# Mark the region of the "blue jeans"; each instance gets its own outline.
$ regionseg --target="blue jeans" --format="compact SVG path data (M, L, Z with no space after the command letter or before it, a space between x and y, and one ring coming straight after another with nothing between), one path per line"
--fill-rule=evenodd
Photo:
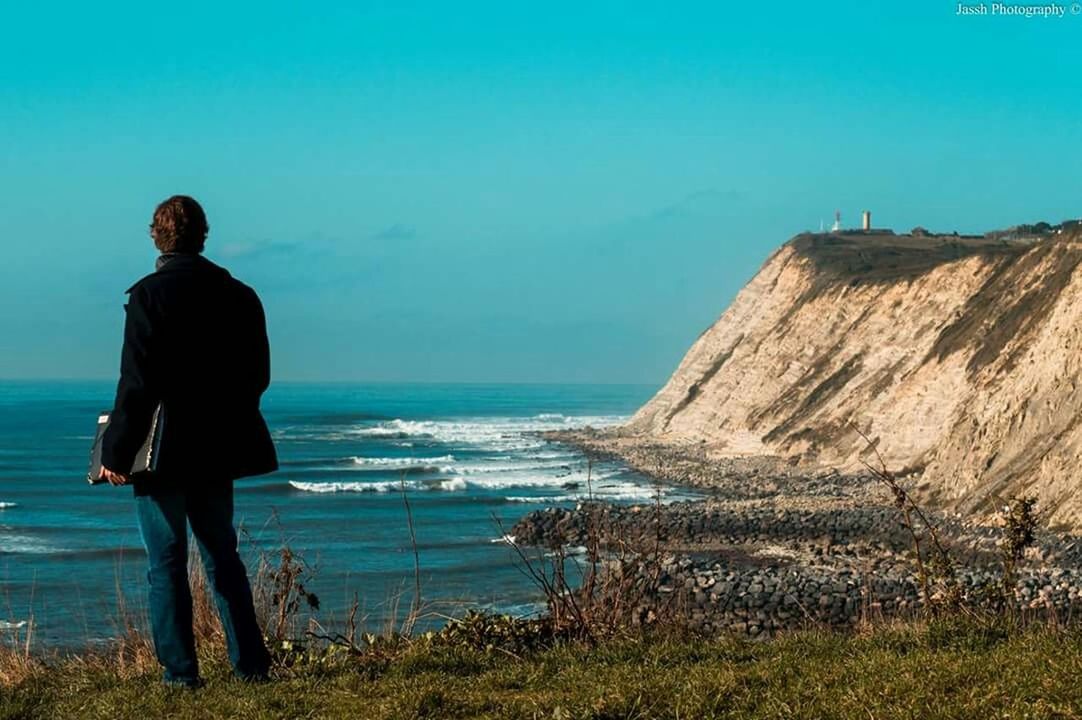
M269 670L270 659L256 620L251 590L243 563L238 555L236 534L233 525L233 483L225 482L214 486L204 485L190 490L136 497L138 521L143 542L148 556L149 606L152 636L158 660L164 668L164 679L169 683L196 684L199 677L192 622L192 601L188 580L188 524L198 545L209 584L213 591L227 641L230 660L237 675L248 680L264 678Z

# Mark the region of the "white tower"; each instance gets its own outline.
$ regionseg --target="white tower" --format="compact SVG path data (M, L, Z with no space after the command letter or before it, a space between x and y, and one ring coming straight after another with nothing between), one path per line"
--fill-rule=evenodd
M831 229L831 232L838 232L842 229L841 226L841 212L839 209L835 214L835 221Z

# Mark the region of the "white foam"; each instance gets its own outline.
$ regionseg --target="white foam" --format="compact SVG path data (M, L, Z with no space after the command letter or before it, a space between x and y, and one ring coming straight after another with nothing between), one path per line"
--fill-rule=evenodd
M383 493L398 490L402 487L399 481L367 482L312 482L290 481L290 485L296 489L307 492L322 493L353 493L374 492ZM405 483L407 488L413 487L413 483Z
M532 489L540 491L565 491L559 495L535 498L515 497L508 499L514 502L559 502L588 499L589 495L599 499L644 501L655 498L655 490L651 486L618 480L623 473L622 469L600 470L595 467L588 483L586 469L557 474L541 472L531 463L520 466L503 466L484 472L475 471L471 474L460 474L461 469L453 466L427 468L431 471L452 476L440 479L412 479L404 482L407 489L459 491L469 488L484 490ZM350 492L385 492L396 491L402 487L402 481L398 479L381 481L343 481L311 482L291 480L290 485L298 490L323 493ZM568 489L573 489L571 494L566 493Z
M415 438L418 446L443 447L456 453L423 457L348 456L345 469L341 464L325 470L420 470L437 477L420 479L415 475L405 482L406 489L454 492L469 489L496 491L519 489L535 491L540 497L530 497L518 492L507 499L512 502L544 503L581 501L591 497L607 500L646 501L653 498L654 491L651 487L624 480L626 470L610 462L591 466L580 454L547 442L538 435L538 431L584 427L609 427L626 421L626 416L568 416L552 412L529 417L483 417L441 420L415 420L395 419L376 423L366 422L342 430L355 441L359 438L390 439L395 446L409 446ZM383 493L397 491L402 487L401 479L353 482L340 476L335 481L321 482L290 481L291 486L301 491L321 493ZM467 455L465 462L455 459Z
M493 477L483 476L468 476L467 480L471 486L488 489L533 488L550 488L559 489L569 485L580 486L584 495L587 491L587 473L583 471L560 475L527 473L508 473ZM596 494L598 490L598 483L617 475L623 471L617 470L599 472L595 470L591 480Z
M535 460L528 458L508 464L508 458L500 458L504 464L480 462L464 464L456 464L453 471L459 474L466 475L508 473L530 471L570 469L579 462L571 456L564 460Z
M419 430L420 423L395 420L388 423L382 424L378 426L358 429L353 431L357 436L381 438L379 437L401 438L419 436L424 436L427 434Z
M4 502L0 501L0 510L18 507L18 504L14 502Z
M0 620L0 631L13 630L17 630L26 627L28 623L24 620L15 622Z
M571 429L589 426L600 428L618 425L626 421L626 416L583 416L543 415L530 418L470 418L458 420L434 421L415 421L399 419L383 422L377 425L357 428L352 431L356 436L376 438L429 438L438 442L458 444L481 445L502 451L541 448L546 444L542 439L528 435L539 431L559 429Z
M355 456L337 459L326 458L286 462L286 464L302 468L311 472L335 472L339 473L360 472L388 472L456 474L453 456L447 455L433 458L370 458ZM435 464L441 462L447 464Z
M509 496L505 498L508 502L519 503L552 503L575 502L581 499L580 497L568 495L559 495L555 496Z
M23 554L53 554L67 552L64 548L53 545L36 537L21 535L5 534L0 539L0 553Z
M585 546L572 546L564 546L559 552L551 551L545 552L543 556L549 558L560 557L568 558L585 555L587 554L588 550Z
M591 494L583 485L578 492L553 495L524 496L518 495L505 497L506 501L516 503L528 503L535 504L581 502L592 499L606 501L619 501L643 503L657 501L657 492L655 488L630 482L618 482L606 483L595 484ZM666 504L682 499L679 495L670 495L668 488L662 488L661 503Z
M419 490L456 491L465 490L467 486L466 482L459 477L434 481L424 481L416 480L403 483L397 480L391 481L363 482L314 482L290 481L290 485L298 490L317 493L383 493L400 491L404 486L406 490Z
M438 483L439 490L452 491L458 491L467 489L467 482L461 478L453 478L451 479L443 480Z
M355 465L366 467L421 467L440 464L454 463L455 459L453 455L445 455L436 457L408 457L396 458L378 457L374 458L355 456L351 458Z

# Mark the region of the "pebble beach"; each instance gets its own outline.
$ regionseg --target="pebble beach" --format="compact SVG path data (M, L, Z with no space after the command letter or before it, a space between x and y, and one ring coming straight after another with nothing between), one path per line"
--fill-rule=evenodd
M808 475L770 458L723 460L709 457L701 448L683 448L646 443L611 433L588 430L547 434L549 441L573 445L594 459L620 460L661 482L690 486L706 493L702 500L619 505L598 501L579 503L576 508L542 508L523 517L510 532L520 545L576 549L588 545L591 533L603 550L602 573L642 573L640 587L652 581L636 612L636 621L646 621L658 607L676 608L688 624L702 631L728 631L755 636L812 625L846 628L866 621L918 615L924 608L912 538L888 489L869 473L847 475L830 470ZM1011 602L1020 615L1068 622L1082 610L1082 543L1078 537L1042 529L1016 569ZM988 590L1002 586L1002 528L931 510L925 512L955 564L953 576L965 605L974 609L989 606L997 595ZM634 546L656 554L650 564L613 560L620 550Z

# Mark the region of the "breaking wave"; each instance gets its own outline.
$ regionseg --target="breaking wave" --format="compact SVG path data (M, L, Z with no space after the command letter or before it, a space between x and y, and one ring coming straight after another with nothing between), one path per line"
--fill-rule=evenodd
M295 477L288 482L291 489L311 493L385 493L406 490L458 493L471 490L497 496L499 501L515 503L577 503L592 498L609 501L648 502L656 496L652 486L628 477L626 468L612 463L600 463L590 466L579 452L549 443L539 435L540 431L591 426L600 428L621 424L627 417L611 415L580 416L546 413L528 417L483 417L436 420L393 419L363 422L352 428L335 428L373 450L319 462L304 460L295 465L318 472L340 471L329 477ZM419 456L398 456L393 449L382 456L379 450L413 445L430 449ZM390 476L398 472L410 473L403 479Z
M473 445L482 445L503 451L536 448L545 445L543 440L530 434L548 430L574 429L589 426L600 428L618 425L627 419L623 416L579 416L571 417L555 414L544 414L526 418L483 418L421 421L397 419L355 429L351 432L360 438L395 439L422 438L442 443Z
M0 539L0 554L36 554L49 555L69 552L66 548L58 546L40 538L26 535L5 534Z
M430 490L455 491L467 489L465 482L457 478L432 481L422 481L418 480L402 482L397 480L393 481L351 482L318 482L290 481L290 485L295 489L306 492L323 493L383 493L399 491L404 487L408 490Z
M424 467L434 465L453 463L456 458L452 455L443 455L436 457L403 457L397 458L379 457L373 458L355 456L351 457L353 464L364 467L391 467L395 468L410 467Z

